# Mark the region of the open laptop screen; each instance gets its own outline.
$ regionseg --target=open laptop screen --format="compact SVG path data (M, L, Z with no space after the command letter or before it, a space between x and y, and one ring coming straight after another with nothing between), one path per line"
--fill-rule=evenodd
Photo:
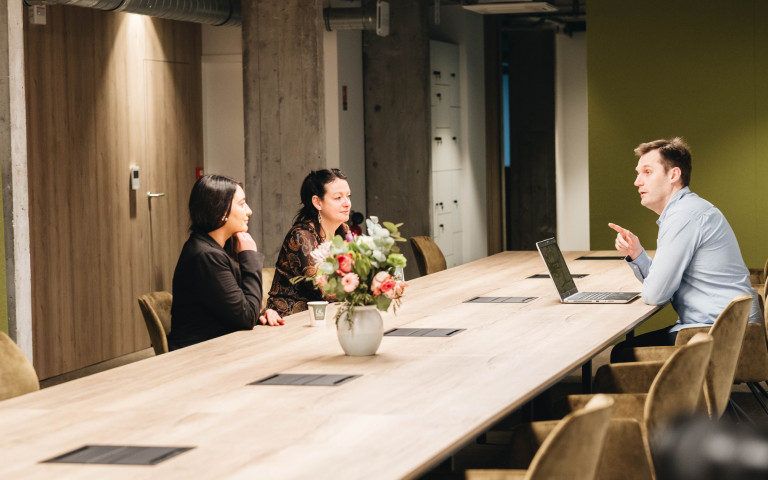
M562 299L564 299L578 292L575 283L554 237L537 243L537 247L549 271L551 277Z

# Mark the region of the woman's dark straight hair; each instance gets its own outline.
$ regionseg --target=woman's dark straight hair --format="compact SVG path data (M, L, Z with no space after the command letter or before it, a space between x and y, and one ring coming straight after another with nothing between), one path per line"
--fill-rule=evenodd
M229 215L232 203L237 187L242 185L231 178L219 175L203 175L193 186L189 199L190 231L201 234L206 234L223 226L226 222L225 218Z
M294 224L312 221L319 230L320 227L318 220L318 212L312 202L312 198L316 195L322 199L326 192L325 185L332 182L337 179L345 180L348 178L338 169L324 169L311 171L303 181L300 192L301 203L301 207L294 220Z

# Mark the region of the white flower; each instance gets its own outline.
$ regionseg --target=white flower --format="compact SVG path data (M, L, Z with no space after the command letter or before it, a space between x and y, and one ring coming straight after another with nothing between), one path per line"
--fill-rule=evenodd
M331 242L325 242L320 244L316 249L311 252L310 256L314 264L316 265L323 262L330 256L331 252Z
M330 252L334 257L338 255L343 255L349 253L349 249L346 243L342 243L341 246L334 246L331 242L330 248Z
M361 235L357 237L356 241L359 245L363 246L369 250L374 249L375 247L375 243L373 238L369 236L365 235Z
M319 263L318 269L322 274L326 275L330 275L335 272L334 264L326 261L320 264Z
M372 255L376 261L380 263L380 264L386 262L387 256L381 251L377 249L376 249L372 251Z
M370 236L371 234L372 236L373 226L378 224L378 217L374 216L372 216L367 219L366 220L366 228Z

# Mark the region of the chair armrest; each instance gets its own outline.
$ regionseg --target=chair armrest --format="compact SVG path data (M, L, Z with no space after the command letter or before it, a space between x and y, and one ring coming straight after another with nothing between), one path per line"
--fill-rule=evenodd
M623 418L630 418L638 421L642 425L644 421L644 412L645 402L647 397L647 393L624 393L620 394L608 394L608 396L614 400L614 404L611 417L612 419ZM588 402L592 399L594 395L569 395L566 400L571 412L585 407Z
M634 358L633 361L640 362L665 362L679 346L648 346L646 347L636 347L630 350Z
M524 479L527 474L527 470L508 470L466 470L465 475L466 480L507 480Z
M653 381L664 363L663 361L641 361L643 362L621 363L609 364L601 366L596 372L593 385L593 391L596 393L614 393L618 394L631 393L647 393Z
M678 331L676 338L675 345L676 346L686 345L693 336L697 333L709 333L710 327L691 327L689 328L684 328Z
M734 378L734 383L749 382L759 382L768 380L768 349L766 346L766 336L763 324L753 323L748 323L746 329L744 339Z
M610 423L605 440L596 478L607 479L650 479L654 478L650 452L647 444L643 437L642 427L635 419L625 418L613 418Z
M536 442L540 446L556 427L560 424L562 420L550 420L548 421L542 421L532 422L530 425L530 430L531 434Z
M492 438L489 435L487 444L491 446L506 445L510 456L509 459L510 463L503 466L514 468L527 468L536 453L544 441L562 420L548 420L522 424L515 426L511 431L507 432L505 437L501 438L497 435Z
M646 346L644 347L639 347L629 348L621 350L615 354L616 358L612 363L622 363L642 361L665 361L671 354L674 350L675 346Z

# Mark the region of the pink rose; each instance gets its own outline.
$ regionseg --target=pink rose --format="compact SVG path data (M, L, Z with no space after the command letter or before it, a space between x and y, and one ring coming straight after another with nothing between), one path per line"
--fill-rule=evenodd
M403 295L404 289L409 285L404 281L395 281L394 287L389 291L384 293L388 298L395 299L399 298Z
M323 275L319 275L321 276L316 277L316 285L321 288L324 286L328 283L327 277Z
M345 241L349 243L353 242L355 237L352 232L352 231L347 232L347 233L345 237Z
M395 281L390 274L385 271L380 271L375 275L371 284L371 290L373 294L377 296L381 294L389 291L393 289L395 285Z
M359 278L357 274L352 273L348 273L342 277L341 281L343 286L343 288L346 293L350 293L355 290L355 289L359 284Z
M336 272L339 276L344 276L344 274L350 273L354 264L354 261L351 254L345 254L343 255L337 255L337 260L339 264L339 267Z

